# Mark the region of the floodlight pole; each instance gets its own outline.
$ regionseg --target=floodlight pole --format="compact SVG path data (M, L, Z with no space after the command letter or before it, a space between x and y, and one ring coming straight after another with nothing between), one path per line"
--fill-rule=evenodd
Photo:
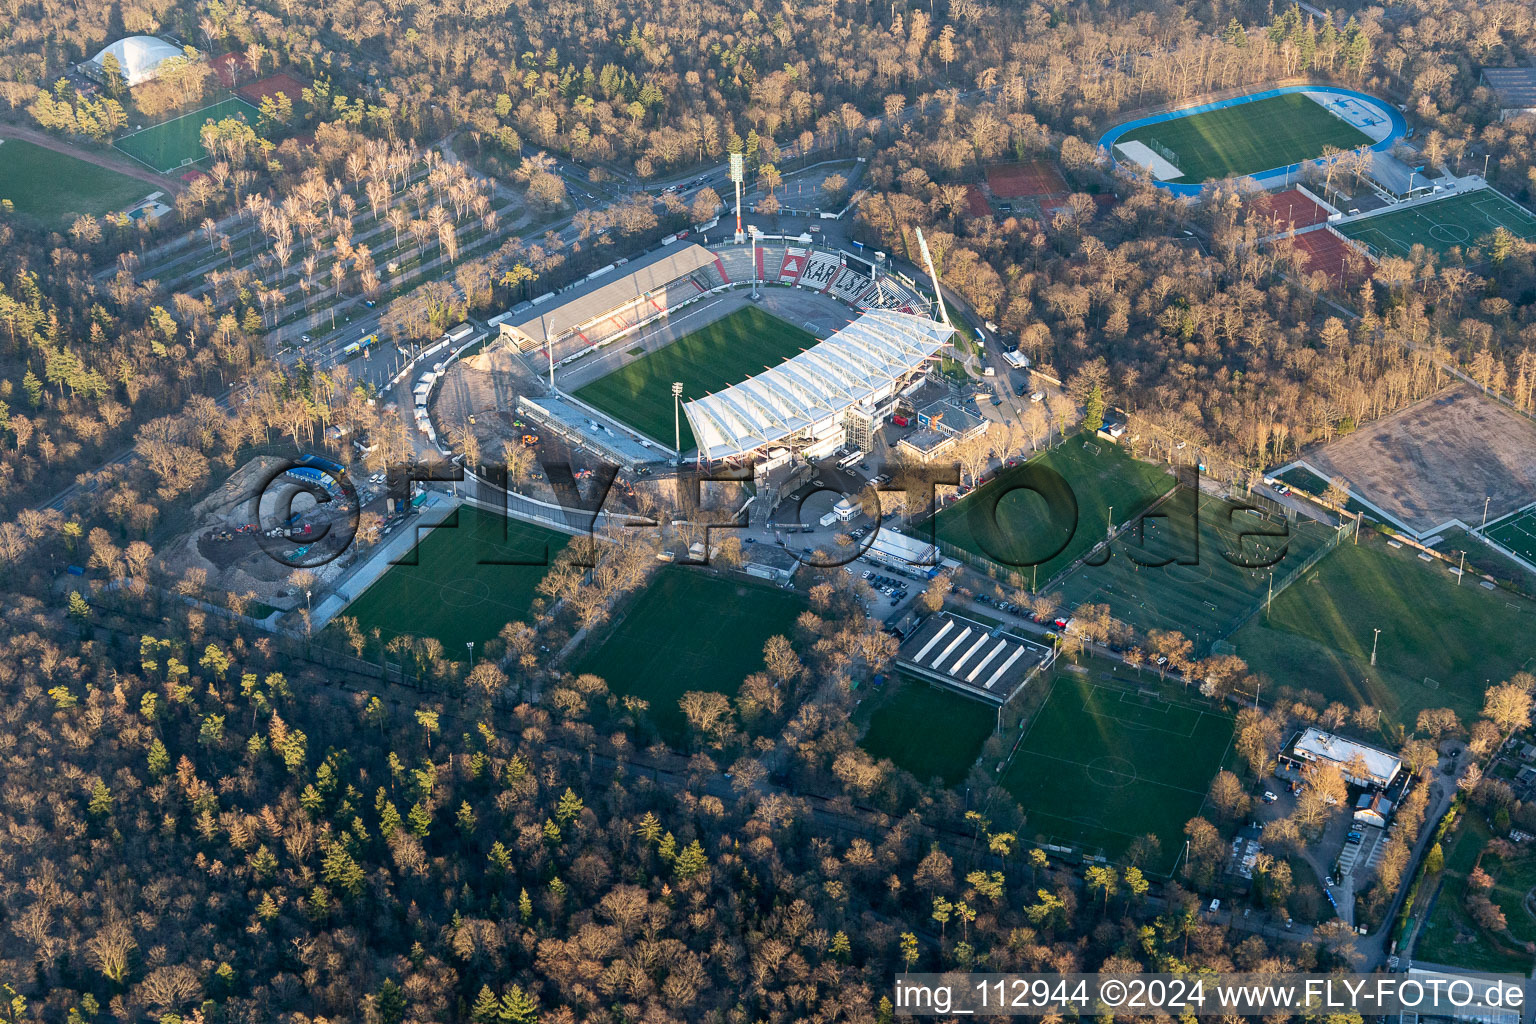
M952 328L953 326L948 316L946 306L944 302L938 276L926 241L920 228L915 229L921 255L929 272L934 287L941 322Z
M1491 495L1485 498L1485 508L1479 532L1486 538L1486 526L1489 508L1491 501Z
M1381 628L1374 628L1373 642L1373 646L1370 664L1374 667L1377 662L1377 650Z
M730 176L735 186L736 202L736 226L735 239L738 244L745 240L741 217L742 195L742 186L744 178L744 153L734 152L729 155Z
M546 338L546 343L548 359L549 386L552 392L555 390L555 379L553 353L552 348L553 344L553 340L549 332L550 327L548 317L544 317L544 331Z
M675 448L679 459L681 458L680 433L680 398L683 388L682 382L673 382L671 389L674 401Z
M1466 552L1462 550L1461 555L1460 564L1458 570L1457 585L1460 586L1464 575L1465 558Z

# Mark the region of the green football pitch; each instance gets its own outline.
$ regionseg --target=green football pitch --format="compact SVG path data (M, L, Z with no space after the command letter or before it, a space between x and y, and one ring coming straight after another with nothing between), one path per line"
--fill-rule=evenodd
M1490 525L1486 532L1487 536L1530 563L1536 564L1536 505L1505 517L1496 523Z
M994 480L938 513L937 539L1001 570L1021 573L1026 580L1041 586L1107 536L1110 513L1118 525L1135 516L1174 485L1174 478L1162 468L1132 459L1119 445L1078 435L1025 463L1003 470ZM1039 471L1049 469L1064 479L1078 510L1075 522L1066 513L1071 506L1067 496L1027 489L1022 485L1035 479L1051 479Z
M1417 244L1432 252L1444 253L1455 247L1465 248L1476 246L1486 249L1496 228L1503 227L1516 237L1526 241L1536 241L1536 217L1493 189L1481 189L1336 225L1341 234L1366 244L1380 255L1406 257Z
M1233 720L1224 714L1168 700L1126 681L1107 686L1102 678L1060 671L1000 782L1026 811L1026 835L1118 859L1143 835L1157 836L1160 852L1143 863L1144 870L1168 875L1182 847L1182 829L1188 820L1200 814L1210 782L1223 763L1233 734Z
M1214 641L1226 637L1267 598L1272 574L1279 581L1332 537L1332 529L1307 519L1288 525L1282 517L1245 510L1229 502L1186 489L1158 507L1158 513L1126 531L1112 545L1110 558L1101 565L1081 565L1056 586L1065 611L1086 603L1107 604L1113 616L1144 634L1151 629L1179 630L1196 643L1196 653L1203 655Z
M402 634L439 639L449 659L462 661L468 658L467 642L482 645L496 637L504 625L527 617L539 584L549 570L549 563L570 539L567 535L462 505L457 512L435 528L340 614L356 618L365 636L377 627L386 640Z
M669 566L662 569L599 646L581 658L576 671L603 677L613 694L634 695L649 702L648 716L666 741L680 748L686 743L686 723L677 702L688 691L716 691L734 697L746 676L763 668L765 642L774 635L793 637L795 622L806 606L794 592L746 580L722 577L697 568Z
M50 227L67 227L70 220L77 214L100 215L120 209L145 197L155 190L153 186L117 172L27 141L0 139L0 200L10 200L17 212L33 217Z
M683 382L683 401L697 399L741 382L818 343L811 333L778 319L756 307L747 306L576 390L575 396L668 446L674 438L673 382ZM686 452L696 447L686 416L681 421L682 450Z
M1288 93L1221 108L1140 127L1121 135L1116 143L1140 141L1161 153L1170 150L1182 176L1168 180L1191 183L1260 173L1322 156L1325 145L1347 150L1371 144L1373 140L1302 93Z
M1460 584L1445 562L1421 560L1411 547L1392 548L1385 539L1363 530L1357 543L1343 543L1273 601L1273 606L1231 637L1238 655L1255 671L1299 689L1308 689L1351 706L1370 705L1383 711L1383 724L1400 723L1411 729L1420 709L1449 706L1468 723L1479 713L1487 684L1505 681L1520 670L1536 670L1536 602L1501 590L1487 590L1470 571ZM1377 649L1376 665L1370 665L1373 640Z
M996 708L902 675L893 694L865 698L875 706L867 715L868 727L859 745L875 759L887 759L925 784L937 776L948 787L964 779L996 725Z
M187 163L195 163L208 157L201 140L201 129L207 121L220 121L230 117L240 117L255 126L259 109L238 97L231 97L195 111L119 138L115 144L118 149L159 172L169 172Z

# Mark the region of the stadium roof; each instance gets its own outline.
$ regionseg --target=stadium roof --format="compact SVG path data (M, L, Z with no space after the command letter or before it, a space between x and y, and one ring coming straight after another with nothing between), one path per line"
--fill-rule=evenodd
M115 56L129 86L136 85L154 77L159 67L165 60L185 56L180 48L156 37L144 35L125 37L105 47L91 60L99 68L109 54Z
M990 626L948 611L928 619L919 630L906 638L899 648L898 663L903 667L929 680L947 685L965 694L998 704L1006 703L1033 674L1054 661L1054 651L1050 648L1007 632L1000 626Z
M547 323L550 335L557 341L572 329L581 327L609 312L633 303L647 294L714 262L715 255L697 244L690 243L675 249L669 249L626 265L624 276L553 307L536 307L524 314L520 322L512 322L512 327L537 345L544 345L548 339L545 332Z
M791 436L874 395L939 351L954 331L925 317L888 310L869 311L825 340L773 368L725 390L683 405L701 454L708 459L732 458Z

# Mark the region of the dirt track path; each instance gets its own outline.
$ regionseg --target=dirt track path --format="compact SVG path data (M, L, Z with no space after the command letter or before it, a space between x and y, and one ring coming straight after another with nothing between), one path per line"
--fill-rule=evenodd
M172 195L181 191L185 186L180 180L158 174L128 158L76 147L65 141L37 129L13 124L0 124L0 138L10 138L27 141L148 183Z

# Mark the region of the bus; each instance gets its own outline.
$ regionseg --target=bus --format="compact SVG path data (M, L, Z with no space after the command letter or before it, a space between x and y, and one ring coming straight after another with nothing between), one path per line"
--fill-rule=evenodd
M850 470L862 462L866 458L866 453L861 450L857 450L842 458L838 463L839 469L846 471Z

